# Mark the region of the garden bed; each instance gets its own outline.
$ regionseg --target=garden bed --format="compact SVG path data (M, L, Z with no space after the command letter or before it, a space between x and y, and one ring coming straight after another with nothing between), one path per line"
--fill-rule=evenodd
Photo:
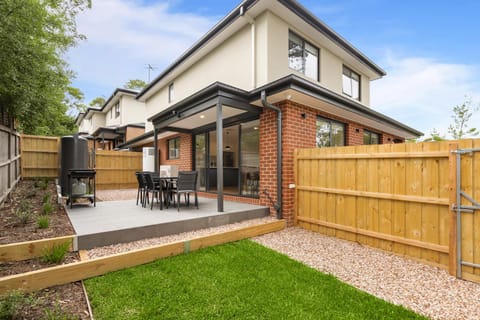
M19 182L16 188L9 197L0 207L0 244L7 244L60 237L74 234L74 230L63 206L58 205L56 187L55 182L42 179L36 180L23 180ZM21 296L17 294L0 297L0 304L14 304L17 319L32 319L53 318L70 319L74 318L89 319L88 307L81 281L42 290L31 294ZM40 258L0 263L0 277L4 277L54 266L54 263L43 262ZM62 263L71 263L79 260L78 253L68 253Z

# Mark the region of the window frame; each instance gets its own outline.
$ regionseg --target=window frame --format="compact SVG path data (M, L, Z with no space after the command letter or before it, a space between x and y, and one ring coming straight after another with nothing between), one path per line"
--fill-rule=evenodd
M381 134L376 132L371 131L367 129L364 129L363 132L363 144L366 145L373 145L380 144L381 138ZM376 135L377 137L377 143L372 143L372 135ZM365 141L365 135L368 134L368 138L369 140L367 144Z
M316 145L317 148L332 147L346 146L346 131L347 127L346 123L331 119L320 116L316 116L316 123L315 138L317 138L318 134L318 121L323 121L328 122L330 126L329 135L329 145L325 146L323 146L319 145L317 141L315 141ZM342 145L332 145L332 124L339 125L343 128L343 134Z
M171 160L180 159L180 137L178 136L170 139L167 139L167 160ZM175 155L172 156L172 151L175 151ZM171 147L171 141L173 144L172 149Z
M168 102L171 103L174 101L174 84L173 82L169 84L168 89Z
M342 68L342 93L348 96L353 99L358 100L356 101L361 101L361 75L345 65L343 65ZM358 77L358 97L355 97L353 93L353 81L357 81L353 78L354 75ZM344 77L346 77L349 79L350 85L351 94L347 92L346 93L346 89L344 85ZM348 74L345 73L347 72Z
M115 118L118 118L120 115L120 103L118 102L114 105L115 111Z
M288 39L288 66L290 69L300 73L309 78L314 80L318 82L320 81L320 48L316 46L310 42L306 40L295 32L291 30L289 30ZM291 35L292 35L297 38L301 41L301 47L303 59L302 63L303 67L303 70L298 70L292 67L290 63L290 43ZM316 55L317 60L316 67L315 72L316 70L316 77L314 78L308 75L306 70L305 55L306 49L306 45L307 45L317 50ZM309 51L311 50L306 50Z

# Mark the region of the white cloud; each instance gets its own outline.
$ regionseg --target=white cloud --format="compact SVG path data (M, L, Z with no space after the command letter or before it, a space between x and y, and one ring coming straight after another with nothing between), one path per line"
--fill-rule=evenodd
M87 36L87 40L82 42L68 53L67 57L72 69L78 74L74 84L84 91L87 101L99 95L110 95L115 87L120 87L130 79L137 78L147 80L146 64L152 64L158 68L152 73L152 79L203 35L216 21L217 17L212 18L186 13L173 13L167 1L153 4L145 4L138 0L102 0L93 2L93 8L84 12L78 19L78 28L81 33Z
M382 64L387 71L387 77L373 82L371 88L371 105L377 110L423 132L428 136L432 129L437 129L442 134L448 136L447 131L448 126L452 121L452 110L455 105L461 104L466 100L465 95L472 97L473 101L478 103L480 99L480 84L475 77L480 69L476 66L446 63L427 58L411 57L404 57L400 58L388 52L385 60ZM475 123L480 123L480 115L478 111L471 120L470 125L475 127Z

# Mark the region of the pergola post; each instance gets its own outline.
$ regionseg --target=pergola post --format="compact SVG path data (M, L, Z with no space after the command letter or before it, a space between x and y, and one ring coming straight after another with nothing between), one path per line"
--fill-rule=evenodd
M159 172L159 167L158 150L158 131L156 127L154 127L154 172L157 173Z
M217 212L223 212L224 210L223 185L224 185L223 176L223 123L222 104L220 100L218 100L216 108L216 127L217 133L216 137L217 147Z

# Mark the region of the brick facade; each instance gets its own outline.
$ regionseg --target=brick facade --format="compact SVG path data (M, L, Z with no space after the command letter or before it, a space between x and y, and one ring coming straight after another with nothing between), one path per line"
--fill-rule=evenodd
M363 133L364 129L380 134L380 143L384 144L399 141L403 142L402 138L393 136L334 115L328 114L319 110L287 100L276 104L282 111L282 146L283 150L282 157L282 212L289 225L293 225L294 219L294 189L288 186L294 183L294 149L299 148L316 148L316 121L318 116L340 122L345 124L345 145L363 145ZM276 215L273 205L277 199L277 113L266 108L260 116L260 148L259 152L260 158L260 178L259 199L228 195L224 195L225 200L269 206L271 215ZM193 136L189 134L178 134L158 141L160 165L178 165L180 170L193 170ZM180 136L180 159L167 160L168 150L168 140ZM201 196L212 198L216 197L216 193L200 192Z
M294 184L294 150L297 148L309 148L316 147L316 122L317 116L338 121L345 124L345 145L363 145L363 130L366 129L381 134L380 143L393 143L395 138L403 142L402 138L392 136L342 118L290 101L284 101L276 104L282 111L282 120L283 124L282 133L283 146L282 159L282 209L283 217L287 219L288 225L293 225L294 217L294 189L290 189L289 184ZM260 203L271 207L271 215L275 214L271 202L265 194L265 189L269 193L273 201L276 201L276 167L277 163L276 150L277 144L276 140L277 124L276 120L277 116L276 112L269 110L264 110L260 117Z

